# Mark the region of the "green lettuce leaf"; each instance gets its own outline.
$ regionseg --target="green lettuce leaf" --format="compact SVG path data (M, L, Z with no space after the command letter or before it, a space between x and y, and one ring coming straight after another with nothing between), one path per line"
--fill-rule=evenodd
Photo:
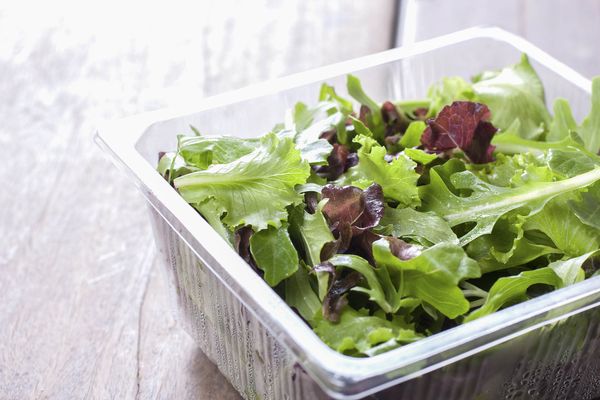
M372 132L375 139L382 143L385 135L385 128L383 121L379 103L372 99L365 93L359 80L356 76L348 75L347 80L347 90L351 97L352 97L362 105L366 106L370 110L370 114L367 117L366 124Z
M579 133L585 144L587 150L594 154L600 154L600 76L592 79L592 99L591 110L588 116L584 120L578 130Z
M384 195L387 199L394 200L405 206L414 206L420 204L417 186L419 175L415 170L416 163L409 158L402 154L389 163L385 159L386 151L385 147L381 146L373 139L363 135L359 135L353 141L361 145L358 152L359 163L347 171L336 184L343 185L353 185L365 189L374 182L382 187Z
M225 164L236 160L254 151L260 143L260 139L244 139L236 137L224 136L179 136L178 141L179 155L184 159L187 164L203 170L214 164Z
M547 254L561 253L558 249L543 243L539 243L526 236L523 227L526 218L518 213L510 213L500 218L494 226L491 234L481 236L468 244L466 249L469 256L477 260L481 268L483 274L494 271L506 269L523 265Z
M322 318L318 320L314 330L325 343L336 351L343 353L373 355L368 351L376 346L385 344L386 351L403 344L413 342L424 337L417 333L408 325L396 318L391 321L375 315L370 316L365 310L356 311L348 307L342 312L339 323L334 323Z
M335 240L333 235L322 212L323 203L320 203L314 214L307 213L302 206L293 210L290 217L290 232L295 242L299 244L304 251L306 263L311 267L313 267L321 262L320 255L324 245ZM319 299L324 299L328 289L329 277L326 272L317 272Z
M213 198L208 198L202 202L194 204L193 205L213 228L222 237L233 247L234 247L235 240L233 232L226 227L222 221L222 216L227 212L223 205L219 203Z
M569 104L567 100L560 98L555 100L553 108L554 113L554 117L545 140L550 142L554 141L559 141L569 136L571 132L577 131L577 124L574 118Z
M534 139L539 137L550 125L551 118L546 107L543 85L537 74L530 64L527 56L523 54L520 62L512 66L507 67L487 79L486 75L472 85L472 89L475 94L476 100L487 105L491 111L493 125L502 130L506 130L518 119L519 123L518 135L526 139Z
M595 184L586 192L581 193L581 200L572 200L568 202L573 212L581 222L600 231L600 184Z
M295 308L306 321L313 325L315 317L320 313L321 307L321 302L311 287L309 273L306 266L301 264L296 272L290 277L284 281L285 287L285 300L288 305Z
M420 255L408 260L402 260L392 254L387 240L381 239L373 243L373 253L378 269L386 268L397 292L395 304L398 304L400 298L407 296L417 298L430 305L449 318L453 319L469 311L469 303L458 285L464 279L481 277L481 272L477 262L469 258L461 247L450 243L442 243L425 250Z
M556 288L561 285L561 280L557 275L552 268L541 268L541 269L523 272L516 276L504 277L497 280L490 289L488 296L483 306L474 311L465 318L465 323L492 313L498 310L504 306L528 300L527 291L531 286L541 284L548 285Z
M559 250L570 256L579 256L586 253L600 248L600 230L594 228L584 223L573 213L569 203L573 201L574 195L568 194L556 198L548 202L540 212L527 219L524 226L525 230L536 230L541 232L548 236Z
M550 264L546 267L535 270L525 271L516 276L504 277L499 279L494 283L489 292L486 300L483 306L468 315L464 322L468 322L492 313L505 306L520 302L528 299L527 291L531 286L541 284L550 286L557 289L582 281L586 277L582 267L583 263L595 252L590 252L579 257L563 260L556 261Z
M261 139L260 146L250 153L232 162L225 164L213 164L203 171L199 171L176 178L174 184L183 198L190 203L199 203L213 197L217 204L228 211L222 220L227 226L232 227L243 225L251 225L255 231L266 229L269 224L275 227L281 226L281 221L287 219L286 206L302 202L302 197L293 189L296 185L305 183L310 171L308 163L302 160L300 153L294 146L292 140L287 138L279 139L276 134L268 134Z
M297 271L299 260L297 252L291 241L286 228L282 226L278 228L271 226L253 234L250 239L250 250L257 265L264 273L264 279L269 285L274 287Z
M400 140L400 145L405 148L409 148L416 147L421 145L421 137L423 133L427 126L424 121L414 121L411 122Z
M474 94L472 88L472 84L459 77L448 77L443 79L439 82L431 86L428 91L428 97L431 102L429 107L427 116L432 117L438 114L444 106L450 105L453 102L459 100L474 100Z
M415 240L421 244L427 246L444 242L458 243L458 239L446 221L442 218L433 213L420 212L410 208L397 208L386 207L384 214L378 227L375 228L376 232L384 235L407 239Z
M475 224L471 230L460 238L460 243L464 245L480 236L491 233L494 225L500 217L510 211L520 208L526 207L532 215L541 209L547 201L561 194L589 186L600 179L600 167L585 173L565 180L554 182L527 182L516 188L508 188L495 186L485 182L469 171L452 174L450 179L453 186L457 189L470 190L471 194L467 197L458 196L450 190L436 169L430 170L430 185L420 186L420 194L423 201L423 211L433 211L446 220L453 227L470 222Z
M198 168L191 166L189 166L181 156L174 152L165 153L160 159L157 170L161 176L162 176L170 183L176 178L190 173L198 170Z

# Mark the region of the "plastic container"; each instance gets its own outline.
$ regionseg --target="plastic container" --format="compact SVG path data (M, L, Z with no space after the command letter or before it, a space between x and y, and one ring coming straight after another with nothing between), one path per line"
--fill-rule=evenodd
M106 123L97 133L97 141L133 179L151 205L157 246L165 257L172 281L177 312L184 327L237 390L247 399L381 398L398 399L548 399L592 399L600 394L600 278L593 278L372 358L354 358L342 355L328 348L284 302L155 171L158 152L176 148L176 133L187 132L191 123L205 133L233 134L248 137L262 134L270 129L296 101L315 102L321 82L326 81L343 89L347 72L357 75L370 95L379 100L422 97L431 83L445 76L459 75L467 77L483 70L499 68L517 62L522 52L526 52L544 82L548 103L558 96L569 99L577 119L588 113L591 83L579 74L522 39L497 28L476 28L272 81L222 95L196 101L187 98L185 105Z

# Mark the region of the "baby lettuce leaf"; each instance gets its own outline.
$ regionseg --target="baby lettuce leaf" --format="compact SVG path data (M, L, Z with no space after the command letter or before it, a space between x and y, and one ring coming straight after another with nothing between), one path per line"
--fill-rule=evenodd
M209 198L199 203L193 204L193 205L213 228L221 236L233 247L233 243L235 242L233 235L233 231L228 229L222 222L222 216L227 212L223 205L218 202L213 198Z
M554 116L552 123L551 123L549 131L546 137L547 142L559 141L569 136L571 132L575 132L577 129L577 124L572 114L571 109L567 100L560 98L555 100L553 108Z
M257 265L264 273L264 280L271 286L275 286L298 270L298 266L299 260L297 252L290 239L286 227L282 226L278 228L271 226L253 234L250 239L250 251Z
M600 167L600 158L583 151L572 149L551 149L540 158L550 169L554 174L560 177L567 178L573 177L592 170L597 167Z
M592 99L591 110L588 116L584 120L578 131L584 142L587 150L595 154L600 154L600 76L593 79L592 84Z
M386 152L385 147L381 146L372 138L359 134L353 141L361 145L358 152L359 163L347 171L336 183L343 185L353 185L365 189L374 182L382 187L384 196L388 199L396 201L405 206L414 206L420 203L417 187L417 181L420 175L415 171L416 163L401 153L389 163L385 160Z
M386 207L382 218L379 225L375 230L380 234L402 238L412 239L423 245L427 246L444 242L458 243L458 239L446 221L434 213L419 212L411 208L397 208Z
M324 245L335 240L333 235L330 230L322 211L324 202L318 204L314 214L310 214L300 207L295 208L291 213L290 218L290 231L294 239L301 244L305 254L307 264L312 267L322 261L320 255Z
M568 203L573 212L582 223L594 228L600 232L600 184L595 184L586 192L581 193L581 199L577 201L573 200L569 201Z
M337 231L339 226L347 224L352 227L354 234L361 232L374 227L379 223L384 211L384 204L382 190L378 184L374 183L367 187L364 191L354 186L344 186L342 187L329 184L323 187L321 192L324 199L328 200L323 207L323 211L331 225L332 230Z
M189 166L181 156L174 152L164 153L160 158L159 163L157 167L157 170L161 176L163 176L167 181L171 183L174 179L180 176L185 175L198 170L198 168L191 166Z
M226 164L254 151L260 143L260 139L242 139L237 137L223 136L179 136L178 140L179 154L187 164L203 170L214 164Z
M323 318L318 320L314 330L325 343L338 352L349 354L365 354L375 346L388 343L388 350L404 343L410 343L422 338L422 335L417 334L410 325L406 324L397 317L391 321L376 315L369 315L366 310L357 311L347 306L342 313L338 323L331 322ZM395 346L387 342L391 341L397 342Z
M309 273L306 267L301 263L296 272L290 277L284 281L285 287L285 300L288 305L295 308L306 321L313 325L314 320L321 308L321 302L311 287Z
M433 152L441 153L456 149L462 150L470 162L479 164L492 161L494 148L490 143L497 130L489 121L490 115L488 107L484 104L462 101L455 101L450 105L443 108L435 119L428 120L428 125L421 137L421 142L426 149Z
M414 121L409 124L407 129L402 137L399 142L402 147L407 148L411 148L416 147L421 145L421 137L427 126L425 122L421 121Z
M228 211L222 220L228 227L236 227L242 225L251 225L255 231L266 229L269 224L275 227L281 226L281 221L287 219L286 206L302 202L302 196L293 189L296 185L305 183L311 168L301 157L292 140L288 138L278 138L276 134L271 133L262 138L258 147L250 153L230 163L210 165L205 171L198 171L175 179L174 184L184 199L190 203L198 203L213 197L217 204Z
M570 149L575 150L584 148L583 147L581 140L577 134L573 132L557 141L541 141L525 139L515 134L509 129L507 132L497 135L493 138L492 143L496 148L496 151L505 154L517 154L530 153L534 155L543 155L546 151L556 149Z
M457 100L474 100L474 94L472 88L472 84L459 77L446 77L439 82L431 86L428 91L428 97L431 101L427 116L432 117L436 115L446 106Z
M561 194L589 186L600 179L600 167L585 173L565 180L554 182L528 182L516 188L507 188L495 186L487 183L478 178L469 170L451 175L450 180L455 189L466 189L472 192L468 197L460 197L453 193L448 187L435 167L430 172L430 184L420 187L420 192L423 203L422 211L433 211L443 218L453 227L469 222L475 223L474 227L460 239L461 245L465 245L477 237L491 233L494 225L500 216L512 210L525 207L532 213L539 211L547 201Z
M559 99L555 102L554 109L555 116L547 137L550 141L563 139L575 132L581 139L586 150L593 154L600 154L600 77L595 77L592 81L592 88L591 109L589 114L583 121L580 126L576 126L569 104L566 100Z
M304 103L298 102L292 112L286 119L284 129L278 132L279 137L284 138L292 138L297 149L301 152L302 158L312 165L323 165L327 164L327 159L332 151L332 145L326 140L320 138L321 134L325 131L329 130L337 121L337 115L330 115L319 119L315 122L315 118L326 116L325 112L335 105L328 102L321 102L312 108L308 108Z
M525 230L536 230L542 232L549 237L558 249L570 256L579 256L583 254L600 248L600 230L594 228L582 222L573 212L568 202L573 201L574 196L570 193L557 197L549 202L544 206L543 210L527 219L524 226Z
M380 106L376 101L372 99L365 93L359 80L356 76L348 75L347 80L347 90L350 95L363 106L367 108L368 112L362 122L373 132L372 136L382 143L385 136L385 128L382 117Z
M464 322L468 322L492 313L505 306L520 302L528 299L527 292L530 286L541 284L550 286L557 289L582 281L586 277L582 267L584 262L596 252L591 252L578 257L556 261L543 268L523 272L516 276L504 277L497 280L493 285L490 290L483 306L469 314Z
M465 319L465 323L492 313L498 310L504 306L523 301L528 299L527 292L530 286L541 284L548 285L557 289L561 284L561 280L551 267L541 268L541 269L523 272L516 276L504 277L497 280L491 287L484 305L470 314Z
M492 76L488 79L484 76L471 86L477 101L486 104L492 112L492 123L497 127L504 130L510 127L517 118L520 122L518 135L526 139L536 139L549 127L551 119L545 104L544 88L537 74L530 64L527 56L523 54L520 62L512 66L504 68L499 73Z
M481 267L482 273L486 273L518 266L526 264L546 254L560 253L560 251L551 246L531 240L525 236L523 225L526 219L525 217L515 212L509 212L508 214L501 217L494 226L491 234L481 236L468 244L467 249L469 256L477 260Z
M370 300L374 302L386 313L391 313L397 311L398 299L399 301L397 290L389 279L387 272L381 268L375 268L369 264L366 260L361 257L354 255L338 254L328 260L328 263L332 265L336 268L349 268L362 274L366 281L366 287L356 287L352 290L359 291L367 294Z
M291 212L290 219L290 232L296 243L299 243L304 251L306 263L311 267L313 267L321 262L321 253L325 244L336 241L330 230L322 211L323 206L323 202L320 202L314 214L304 211L303 207L297 207ZM324 299L328 289L329 277L327 273L321 272L316 272L318 283L318 289L319 299Z
M441 243L423 251L415 257L407 260L403 260L394 255L389 242L385 238L373 243L373 253L378 269L387 268L392 284L397 292L396 305L401 297L407 296L419 299L430 305L449 318L453 319L469 311L469 305L458 285L464 279L481 277L481 272L477 262L469 258L461 247L450 243Z

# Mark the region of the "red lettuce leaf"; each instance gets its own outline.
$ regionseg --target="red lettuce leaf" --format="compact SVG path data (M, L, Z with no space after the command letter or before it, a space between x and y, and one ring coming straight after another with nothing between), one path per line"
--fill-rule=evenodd
M353 186L345 186L341 187L330 184L323 187L322 192L323 198L327 198L328 202L323 208L323 212L327 218L334 233L338 231L341 225L350 224L354 235L376 226L383 216L384 208L383 192L380 185L373 183L365 191Z
M333 149L327 160L328 165L317 167L315 171L318 175L329 180L335 180L338 178L351 167L356 165L359 162L356 153L351 153L349 148L346 145L335 143L333 145Z
M364 278L361 274L355 271L345 274L340 270L336 270L334 266L328 262L324 262L314 267L312 272L327 272L330 276L329 281L329 285L327 293L323 299L322 312L323 317L328 320L334 322L338 322L343 308L347 305L347 293L360 282Z
M427 121L428 126L421 137L421 142L427 150L438 153L446 152L457 148L463 151L470 161L474 163L484 163L493 161L492 154L495 148L490 143L497 130L489 121L491 116L490 111L486 105L478 103L465 101L456 101L450 105L443 108L435 119L431 119Z

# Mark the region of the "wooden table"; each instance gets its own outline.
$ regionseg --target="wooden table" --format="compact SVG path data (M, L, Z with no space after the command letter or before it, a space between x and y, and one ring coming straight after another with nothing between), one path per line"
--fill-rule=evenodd
M115 0L98 4L59 4L40 10L16 2L0 5L0 146L2 152L0 216L0 399L140 398L231 399L240 398L172 318L163 271L157 259L144 200L122 173L111 166L91 139L98 121L162 107L191 91L209 95L273 77L385 49L394 44L396 5L394 0L309 2L300 0L285 2L224 0L196 10L179 1L157 6L140 2L125 5ZM600 72L597 40L600 36L600 4L592 0L577 2L578 7L568 7L566 1L556 1L578 24L555 24L566 17L543 0L508 6L495 11L520 22L517 30L589 75ZM477 23L463 15L453 19L451 7L440 7L420 29L428 33L441 33Z

